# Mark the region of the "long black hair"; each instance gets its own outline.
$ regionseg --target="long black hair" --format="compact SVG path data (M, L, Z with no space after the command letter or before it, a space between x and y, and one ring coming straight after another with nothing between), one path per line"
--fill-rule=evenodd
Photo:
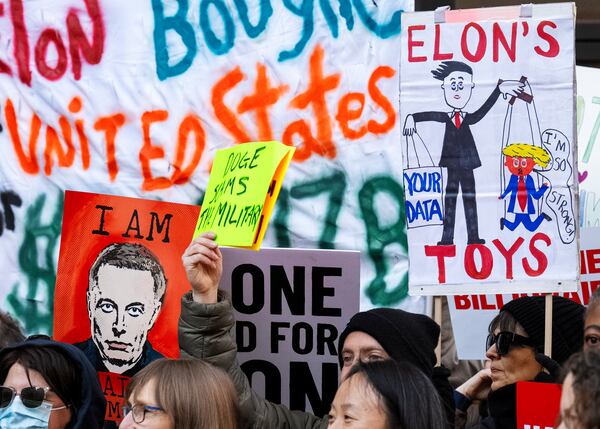
M364 363L360 363L353 367L346 380L358 374L362 374L367 382L373 389L381 401L387 417L387 424L389 429L410 429L414 428L431 429L445 429L447 426L438 394L430 379L416 367L408 362L387 360Z

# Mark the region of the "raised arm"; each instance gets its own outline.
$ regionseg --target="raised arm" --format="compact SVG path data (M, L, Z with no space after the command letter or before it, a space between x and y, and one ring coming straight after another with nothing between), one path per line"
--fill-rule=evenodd
M293 411L282 405L270 403L253 391L237 360L237 347L232 329L235 323L232 306L226 294L218 289L222 273L222 255L212 233L206 233L194 240L183 254L182 259L192 290L183 296L179 325L179 343L181 355L205 360L228 372L234 383L239 397L240 409L245 428L323 428L327 426L326 421L308 413Z

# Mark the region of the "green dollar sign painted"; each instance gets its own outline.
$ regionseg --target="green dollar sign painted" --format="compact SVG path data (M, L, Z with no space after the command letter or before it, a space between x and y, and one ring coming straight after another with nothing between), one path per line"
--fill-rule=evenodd
M283 247L287 248L292 247L288 229L288 222L290 207L289 193L288 190L282 187L280 190L278 198L276 202L276 212L272 222L272 226L274 230L276 243L277 247Z
M343 172L336 170L333 174L318 179L298 184L291 187L289 191L283 188L281 190L276 205L277 210L273 219L272 226L274 229L276 242L278 247L291 247L291 242L289 234L288 222L290 211L290 198L301 199L316 197L322 194L329 194L325 214L323 218L323 228L320 235L318 243L318 248L329 249L333 249L337 232L337 219L341 210L344 195L347 184L346 178Z
M322 232L320 236L318 244L319 248L328 249L333 249L337 230L337 220L342 206L344 194L346 187L346 176L340 171L335 171L332 175L321 178L317 180L296 185L290 189L290 194L293 198L300 199L315 197L323 193L329 194L325 215L323 222L324 223Z
M52 331L54 290L56 279L56 268L53 255L59 242L64 199L63 194L60 193L52 219L49 224L43 225L41 219L46 200L46 194L39 195L33 204L27 209L24 224L24 237L19 249L18 258L19 266L28 281L23 285L16 283L7 297L7 302L12 313L20 319L28 333L45 333L51 335ZM25 294L19 293L24 286Z
M388 272L388 266L384 253L385 247L397 242L404 250L408 249L403 188L392 178L388 176L372 177L365 182L358 195L360 208L366 228L368 253L375 266L375 277L367 287L365 293L374 305L391 306L400 303L408 294L408 271L404 274L399 284L391 289L387 288L385 276ZM378 193L386 193L397 202L399 215L395 223L382 226L375 207L375 198Z

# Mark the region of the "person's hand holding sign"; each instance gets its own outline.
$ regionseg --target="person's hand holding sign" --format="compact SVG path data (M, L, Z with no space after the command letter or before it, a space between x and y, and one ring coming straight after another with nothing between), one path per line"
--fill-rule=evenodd
M211 232L207 232L202 234L192 241L183 254L182 259L188 280L192 288L192 294L195 302L206 304L217 302L217 293L219 284L222 274L222 254L217 244L214 240L216 236Z

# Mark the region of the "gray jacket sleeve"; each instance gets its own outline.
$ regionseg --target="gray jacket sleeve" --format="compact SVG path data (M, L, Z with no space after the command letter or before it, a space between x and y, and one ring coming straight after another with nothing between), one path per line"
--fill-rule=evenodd
M234 339L233 328L235 323L232 306L224 291L219 291L217 304L200 304L193 301L191 291L182 297L180 318L178 328L179 342L181 357L190 357L205 360L228 372L237 390L244 427L260 429L319 429L327 427L327 417L320 418L309 413L298 411L291 411L287 407L267 401L253 391L237 360L237 346Z

